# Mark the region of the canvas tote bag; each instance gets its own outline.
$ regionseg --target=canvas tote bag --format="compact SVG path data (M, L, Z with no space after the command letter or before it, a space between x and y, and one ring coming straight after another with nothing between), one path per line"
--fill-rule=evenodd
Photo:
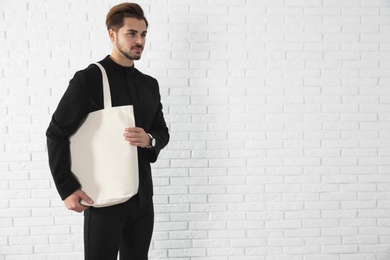
M106 72L103 66L96 62L102 73L103 83L103 87L104 109L89 113L77 131L70 137L71 169L81 184L81 190L85 192L95 203L91 205L82 200L81 204L96 207L103 207L118 204L126 201L137 193L139 184L138 165L137 147L131 145L124 140L123 134L126 127L134 127L135 123L133 105L112 107L110 88Z

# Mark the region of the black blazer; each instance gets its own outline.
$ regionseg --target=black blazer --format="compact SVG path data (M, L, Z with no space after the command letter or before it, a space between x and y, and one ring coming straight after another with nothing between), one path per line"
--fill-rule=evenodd
M150 163L156 161L160 152L167 144L169 140L169 132L163 115L158 83L156 79L142 73L133 67L124 67L114 62L108 56L99 62L106 70L110 86L112 106L133 105L136 125L152 135L156 140L156 145L154 149L138 148L139 178L139 189L138 194L128 201L127 204L141 206L150 202L153 194L153 189ZM71 171L69 138L77 129L87 114L103 108L102 74L99 68L91 63L86 69L76 72L67 89L60 101L46 132L50 168L58 192L63 200L75 191L80 188L80 184Z

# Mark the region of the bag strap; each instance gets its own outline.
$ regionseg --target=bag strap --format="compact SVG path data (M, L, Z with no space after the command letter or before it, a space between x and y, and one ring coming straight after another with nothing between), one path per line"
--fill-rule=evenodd
M107 74L103 66L99 63L93 63L99 67L102 73L103 85L103 94L104 108L111 108L112 106L111 98L110 87L108 79Z

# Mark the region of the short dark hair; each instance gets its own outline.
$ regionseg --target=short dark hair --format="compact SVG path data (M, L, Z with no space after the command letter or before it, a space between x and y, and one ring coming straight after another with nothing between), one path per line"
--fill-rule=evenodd
M111 8L106 17L106 22L107 30L112 29L117 32L124 24L124 18L127 17L135 18L139 20L144 20L146 24L146 27L148 27L148 22L144 14L143 10L138 4L134 3L123 3L115 6Z

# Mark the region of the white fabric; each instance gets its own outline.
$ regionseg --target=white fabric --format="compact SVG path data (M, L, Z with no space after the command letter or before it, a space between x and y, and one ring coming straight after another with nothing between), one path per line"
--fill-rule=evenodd
M134 127L135 125L133 106L128 106L112 107L110 89L106 72L102 65L96 63L102 72L103 84L104 109L89 113L80 127L75 134L70 137L71 163L71 169L81 184L81 188L95 203L89 206L98 207L103 207L118 204L126 201L137 193L139 184L137 148L124 140L123 134L126 127ZM81 203L85 205L90 205L83 200Z

